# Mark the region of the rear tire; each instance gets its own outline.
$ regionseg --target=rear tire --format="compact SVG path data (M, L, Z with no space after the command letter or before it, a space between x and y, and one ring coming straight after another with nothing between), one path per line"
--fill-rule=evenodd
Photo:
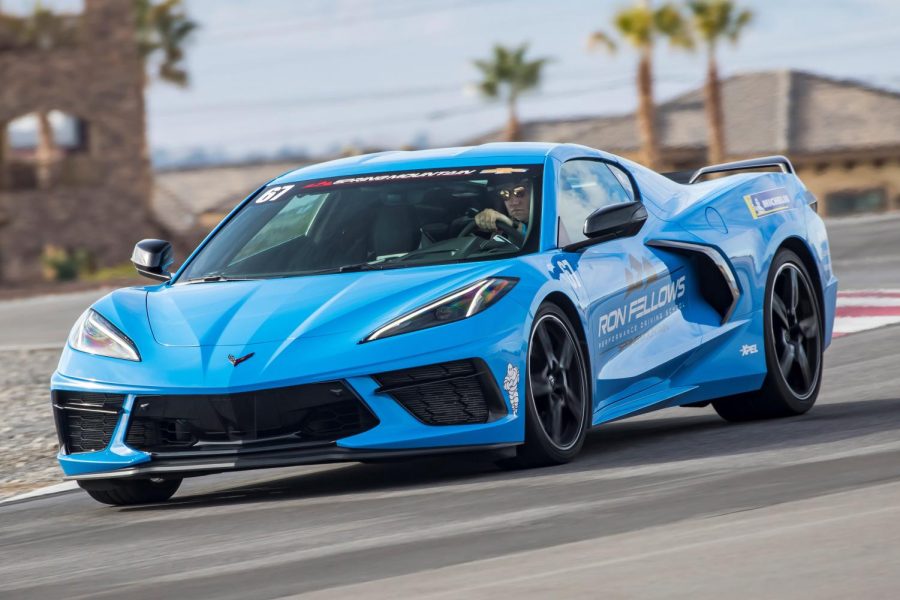
M172 497L182 483L182 479L139 479L137 480L115 480L79 481L78 485L83 489L94 499L102 503L117 506L158 503L166 501Z
M817 398L821 384L823 349L822 322L818 292L801 258L790 250L782 249L773 260L767 281L764 309L764 342L767 370L767 375L760 390L718 399L711 402L717 413L727 421L736 422L801 415L811 409Z
M559 307L549 303L540 307L533 323L529 340L526 379L525 444L517 448L516 457L499 461L498 465L504 468L536 467L563 464L572 460L580 451L590 424L591 404L586 362L579 340L570 321Z

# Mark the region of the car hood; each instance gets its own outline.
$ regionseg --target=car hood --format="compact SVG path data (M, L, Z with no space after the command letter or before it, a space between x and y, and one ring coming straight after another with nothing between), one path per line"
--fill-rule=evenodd
M148 290L146 302L148 320L154 339L162 345L188 347L239 346L342 333L361 338L386 322L435 298L450 292L477 279L497 273L507 261L492 261L488 263L460 265L439 265L354 273L342 273L266 280L178 284Z

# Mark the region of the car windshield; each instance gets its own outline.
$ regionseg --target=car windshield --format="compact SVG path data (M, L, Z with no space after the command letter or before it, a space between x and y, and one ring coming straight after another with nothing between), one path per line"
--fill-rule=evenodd
M541 167L537 165L489 167L456 167L451 169L398 172L276 184L265 187L237 213L231 217L185 268L179 283L282 277L327 273L407 267L441 263L500 258L531 251L537 248Z

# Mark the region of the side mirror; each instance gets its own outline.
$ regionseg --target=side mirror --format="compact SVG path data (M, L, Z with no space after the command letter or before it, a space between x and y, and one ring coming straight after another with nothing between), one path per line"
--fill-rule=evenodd
M601 208L589 215L585 222L583 230L584 235L594 242L634 235L640 230L647 218L647 211L640 202L634 201L625 203L618 203Z
M166 270L174 261L173 256L172 245L166 241L154 239L146 239L136 243L131 259L138 273L146 277L159 281L169 281L173 275Z
M613 239L635 235L641 228L647 219L647 212L643 205L637 201L618 203L601 208L590 214L584 223L583 232L588 239L569 244L561 249L568 252L579 251L588 246Z

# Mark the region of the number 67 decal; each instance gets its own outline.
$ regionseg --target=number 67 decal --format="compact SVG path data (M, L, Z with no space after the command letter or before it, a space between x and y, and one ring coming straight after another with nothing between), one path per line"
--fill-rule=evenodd
M263 193L260 197L255 200L255 203L262 203L275 201L295 186L293 185L288 185L284 186L278 186L270 188Z

